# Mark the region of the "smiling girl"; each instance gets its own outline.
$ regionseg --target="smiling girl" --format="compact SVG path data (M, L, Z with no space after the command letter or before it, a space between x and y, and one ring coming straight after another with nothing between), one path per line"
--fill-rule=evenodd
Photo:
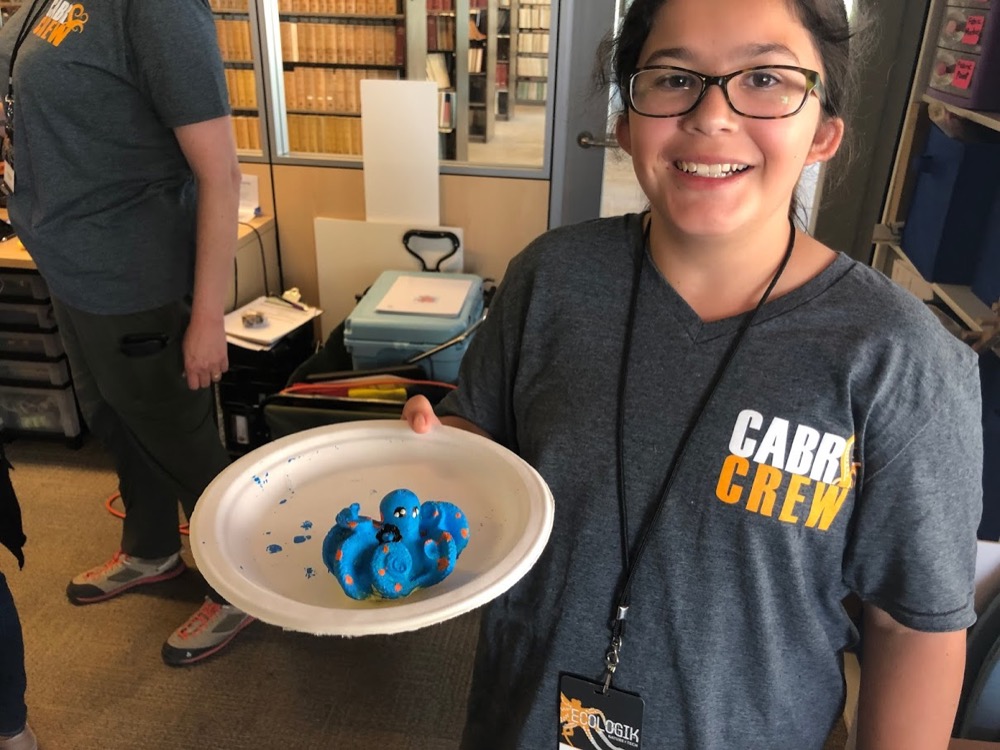
M463 360L458 389L434 410L420 396L408 402L403 415L418 433L444 423L488 436L536 466L553 490L557 515L544 556L521 582L484 610L463 747L537 750L556 747L819 750L838 721L846 699L841 657L860 637L841 602L852 593L864 602L859 748L942 748L947 744L963 675L965 629L971 624L975 537L982 502L979 371L972 352L948 335L921 303L880 275L795 229L790 219L795 187L804 166L833 158L843 139L849 32L842 0L633 0L613 48L611 70L627 108L617 119L617 136L650 203L649 212L556 229L536 240L511 263L485 322Z

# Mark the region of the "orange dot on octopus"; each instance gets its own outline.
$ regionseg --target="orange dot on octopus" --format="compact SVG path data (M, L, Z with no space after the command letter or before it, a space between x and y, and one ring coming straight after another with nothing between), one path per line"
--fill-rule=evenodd
M469 529L465 528L464 527L461 531L461 536L466 539L469 537Z
M346 576L345 577L345 583L348 585L353 585L354 581L352 577L353 576L348 575Z
M396 583L394 587L394 589L397 593L401 591L402 589L402 584L400 583Z
M438 559L438 570L441 571L445 570L448 566L448 559L443 557Z
M456 512L455 517L457 519L461 519L462 515L461 512Z
M452 535L448 532L444 532L442 536L445 541L450 541L453 539Z
M383 553L387 553L389 552L389 548L388 545L384 545L382 551Z
M353 529L354 528L357 526L357 522L353 521L352 521L348 523L348 527Z
M343 553L342 549L338 549L336 552L335 556L335 560L337 561L341 561L343 557Z
M386 574L386 570L384 569L379 569L378 573L380 577L381 576L385 576Z

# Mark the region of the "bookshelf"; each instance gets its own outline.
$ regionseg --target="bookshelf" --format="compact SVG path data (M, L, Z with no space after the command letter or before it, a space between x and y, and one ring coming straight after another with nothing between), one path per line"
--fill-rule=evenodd
M209 0L215 20L216 33L223 60L237 150L240 156L263 156L262 120L260 104L262 93L258 86L259 77L254 30L256 26L252 23L251 12L255 10L249 0Z
M496 115L496 98L499 14L498 0L471 0L470 14L469 83L469 141L487 142L493 138Z
M517 29L516 45L511 47L516 50L515 98L518 104L537 105L544 105L548 97L549 59L549 48L551 17L551 3L538 0L515 0L517 7L510 12L516 17Z
M516 49L516 24L512 22L512 14L516 13L518 0L498 0L497 43L495 74L495 104L494 109L496 120L508 120L514 116L515 99L510 95L511 90L510 82L514 80L514 71L515 57L511 52Z
M360 108L360 81L367 79L400 79L406 70L406 16L400 12L399 0L278 0L278 30L280 37L282 79L289 152L358 156L362 154Z

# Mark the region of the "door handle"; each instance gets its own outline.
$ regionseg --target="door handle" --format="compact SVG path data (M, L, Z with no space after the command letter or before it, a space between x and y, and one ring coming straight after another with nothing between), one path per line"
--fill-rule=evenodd
M616 138L609 134L604 139L596 138L590 131L583 131L578 134L577 138L577 142L580 147L585 149L594 148L618 148L619 144Z

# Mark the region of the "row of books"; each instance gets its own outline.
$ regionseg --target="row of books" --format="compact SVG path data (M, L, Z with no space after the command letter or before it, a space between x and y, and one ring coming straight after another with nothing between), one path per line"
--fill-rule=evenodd
M520 52L533 53L548 53L549 49L549 34L545 33L520 33L517 37L517 49Z
M551 8L547 7L521 7L518 11L518 24L520 28L541 28L546 29L551 27Z
M401 66L405 64L405 26L393 22L371 21L362 22L354 21L320 22L283 21L279 24L283 61L291 62Z
M237 149L246 150L261 151L260 132L260 125L259 118L255 116L240 116L232 118Z
M486 50L482 47L470 47L468 51L468 69L470 73L484 72L484 63L486 54Z
M286 109L310 112L322 112L359 115L361 111L360 82L365 79L397 79L399 75L398 71L373 69L342 69L299 67L284 72L284 88Z
M399 13L397 0L278 0L279 13L283 13L365 15L395 15Z
M236 109L257 109L256 79L254 71L250 69L240 69L226 68L225 73L231 108Z
M426 0L426 7L428 11L456 11L455 0ZM469 0L469 8L473 10L478 9L484 9L488 8L488 0Z
M427 50L432 51L453 51L455 47L456 28L454 16L433 16L429 15L426 20L427 36Z
M288 115L289 148L292 152L355 155L362 155L362 127L360 118L316 115Z
M224 61L249 61L253 60L249 20L216 20L215 24L219 47Z
M213 11L219 12L248 13L248 0L210 0L210 6Z
M451 87L451 80L449 72L449 68L444 54L439 52L429 52L425 59L425 68L427 80L436 82L439 90L447 89Z
M517 62L517 76L546 77L548 74L548 58L529 57L518 57Z
M536 81L518 81L516 85L516 98L520 101L531 101L544 102L547 98L547 83Z

